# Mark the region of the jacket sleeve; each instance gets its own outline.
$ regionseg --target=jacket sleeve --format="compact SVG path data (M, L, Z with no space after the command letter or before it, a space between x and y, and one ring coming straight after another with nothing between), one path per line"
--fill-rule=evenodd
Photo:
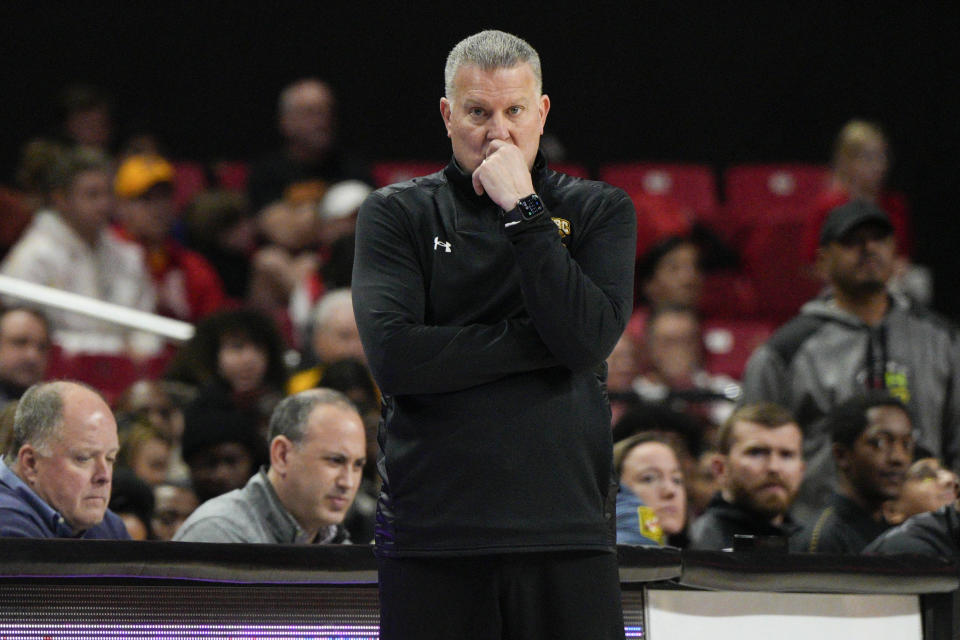
M415 233L406 226L403 211L375 192L361 207L357 223L356 248L352 285L354 310L368 364L382 392L391 395L442 393L460 390L496 380L509 375L557 365L557 361L544 344L530 319L506 319L490 325L438 326L425 324L426 280L414 248Z
M584 200L580 217L582 228L579 237L574 236L570 250L563 245L548 212L530 224L522 224L508 230L520 270L521 287L526 308L539 334L550 350L562 364L574 371L595 367L605 360L622 334L632 310L633 285L636 245L636 216L632 202L622 190L598 189Z

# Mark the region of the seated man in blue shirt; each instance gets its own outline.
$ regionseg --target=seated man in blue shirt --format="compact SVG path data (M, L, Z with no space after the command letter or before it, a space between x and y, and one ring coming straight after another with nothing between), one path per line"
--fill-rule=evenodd
M36 384L23 394L14 417L14 441L0 468L0 537L125 539L129 537L120 518L108 510L113 465L119 448L116 422L109 407L98 393L84 385L64 381Z

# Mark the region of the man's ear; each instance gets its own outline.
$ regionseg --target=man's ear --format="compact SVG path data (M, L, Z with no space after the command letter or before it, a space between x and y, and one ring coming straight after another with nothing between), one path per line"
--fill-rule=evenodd
M548 95L544 94L540 97L538 108L538 112L540 121L540 135L543 135L545 124L550 107L550 100Z
M445 97L441 97L440 102L440 110L448 136L449 138L451 135L452 103Z
M17 454L17 467L18 475L29 484L33 484L38 474L38 467L39 457L35 448L30 443L23 444Z
M710 463L711 470L718 481L721 485L725 484L727 467L727 456L722 454L717 454L711 458Z
M285 475L289 461L289 454L294 444L285 435L278 435L270 442L270 466L282 477Z

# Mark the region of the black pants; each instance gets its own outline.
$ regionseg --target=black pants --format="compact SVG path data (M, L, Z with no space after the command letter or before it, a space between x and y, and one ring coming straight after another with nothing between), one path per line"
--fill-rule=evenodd
M611 553L581 552L556 552L552 553L524 553L450 558L404 559L381 558L379 562L380 636L381 640L564 640L624 640L624 630L616 555Z

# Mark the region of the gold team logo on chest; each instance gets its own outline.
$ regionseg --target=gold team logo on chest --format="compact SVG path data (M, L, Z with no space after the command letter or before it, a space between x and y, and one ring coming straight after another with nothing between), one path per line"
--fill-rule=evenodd
M571 231L571 226L569 220L561 218L553 217L552 220L555 224L557 226L560 237L565 239L570 235Z

